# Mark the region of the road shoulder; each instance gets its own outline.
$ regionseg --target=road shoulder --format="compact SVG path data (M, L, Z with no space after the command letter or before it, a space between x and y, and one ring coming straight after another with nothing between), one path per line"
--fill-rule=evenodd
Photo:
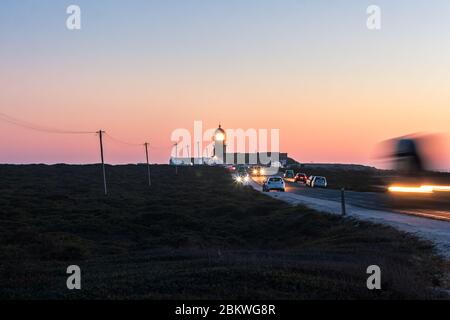
M347 216L376 223L380 223L391 226L399 230L411 233L417 236L430 241L434 243L439 253L447 259L450 259L450 222L435 220L402 214L385 211L373 210L348 205L346 206ZM285 193L272 192L264 194L293 205L302 205L318 211L337 215L341 214L341 203L334 201L319 199L292 193ZM261 186L257 183L253 181L249 184L256 190L262 192Z

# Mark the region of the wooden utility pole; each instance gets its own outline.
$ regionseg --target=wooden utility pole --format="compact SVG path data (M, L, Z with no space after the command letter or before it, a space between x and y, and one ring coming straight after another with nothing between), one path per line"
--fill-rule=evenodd
M176 174L177 176L178 174L178 165L176 161L178 154L178 143L175 143L175 149L176 149L174 161L175 162Z
M101 157L103 176L104 188L104 192L106 196L107 194L107 188L105 170L104 158L103 145L103 133L105 133L105 131L99 130L97 133L99 134L100 146Z
M191 165L192 161L191 163L190 151L190 147L191 146L187 145L187 150L189 162L189 165Z
M145 145L146 155L147 166L148 172L148 182L150 188L151 185L151 180L150 167L149 160L148 147L149 143L146 142L144 145Z
M201 142L197 141L197 150L198 148L197 155L198 158L197 159L198 164L202 164L202 162L200 162L200 151L201 153L200 148L200 143Z

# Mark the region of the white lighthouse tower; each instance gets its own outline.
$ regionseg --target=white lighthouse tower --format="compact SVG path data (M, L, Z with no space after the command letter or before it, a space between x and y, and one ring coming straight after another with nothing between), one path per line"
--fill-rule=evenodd
M219 123L219 127L216 130L213 137L214 144L213 155L214 162L222 164L225 163L226 151L226 134L225 129L224 131Z

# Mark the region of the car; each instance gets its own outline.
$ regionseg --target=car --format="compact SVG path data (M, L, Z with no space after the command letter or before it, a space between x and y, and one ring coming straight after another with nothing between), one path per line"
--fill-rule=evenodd
M283 192L285 192L285 183L282 177L278 176L272 176L274 177L269 177L265 180L262 188L263 190L263 192L270 192L271 190L275 190Z
M235 175L235 180L237 183L246 184L250 182L250 177L247 173L243 174L244 173L239 173Z
M309 176L306 181L306 185L311 187L312 182L314 178L314 176Z
M245 184L249 182L250 182L250 176L247 171L244 167L239 167L235 175L235 180L236 182Z
M327 179L325 177L321 176L315 176L311 183L311 187L314 188L327 188Z
M254 166L251 170L251 174L254 176L260 176L264 175L264 169L262 167L258 166Z
M293 170L286 170L284 174L284 178L291 179L293 179L295 175Z
M226 165L225 167L227 171L231 173L234 172L235 172L236 168L235 166L231 165Z
M294 178L294 182L297 182L306 184L306 182L308 178L306 174L304 173L297 173Z

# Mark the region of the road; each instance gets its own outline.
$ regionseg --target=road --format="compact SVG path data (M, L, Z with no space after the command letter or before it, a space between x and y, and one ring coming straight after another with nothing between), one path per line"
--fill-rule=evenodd
M446 195L442 195L438 198L427 195L428 198L422 197L419 202L417 199L407 199L404 195L397 198L391 194L386 193L345 191L345 196L346 204L357 207L374 210L380 210L412 215L435 219L450 221L450 198ZM303 184L293 183L291 179L286 182L286 192L293 193L313 198L341 202L341 190L310 188ZM257 183L262 184L263 178L253 178Z
M424 209L416 209L388 208L389 202L383 202L387 194L377 193L346 192L347 216L376 223L386 224L402 231L408 232L433 242L440 253L447 258L450 258L450 222L448 209L441 212L433 208L428 210ZM340 191L327 189L313 189L288 182L285 193L279 192L265 193L269 196L294 205L303 205L311 208L319 212L324 212L332 214L341 214ZM255 189L262 192L261 185L263 178L256 178L249 183ZM442 204L447 205L445 201Z

